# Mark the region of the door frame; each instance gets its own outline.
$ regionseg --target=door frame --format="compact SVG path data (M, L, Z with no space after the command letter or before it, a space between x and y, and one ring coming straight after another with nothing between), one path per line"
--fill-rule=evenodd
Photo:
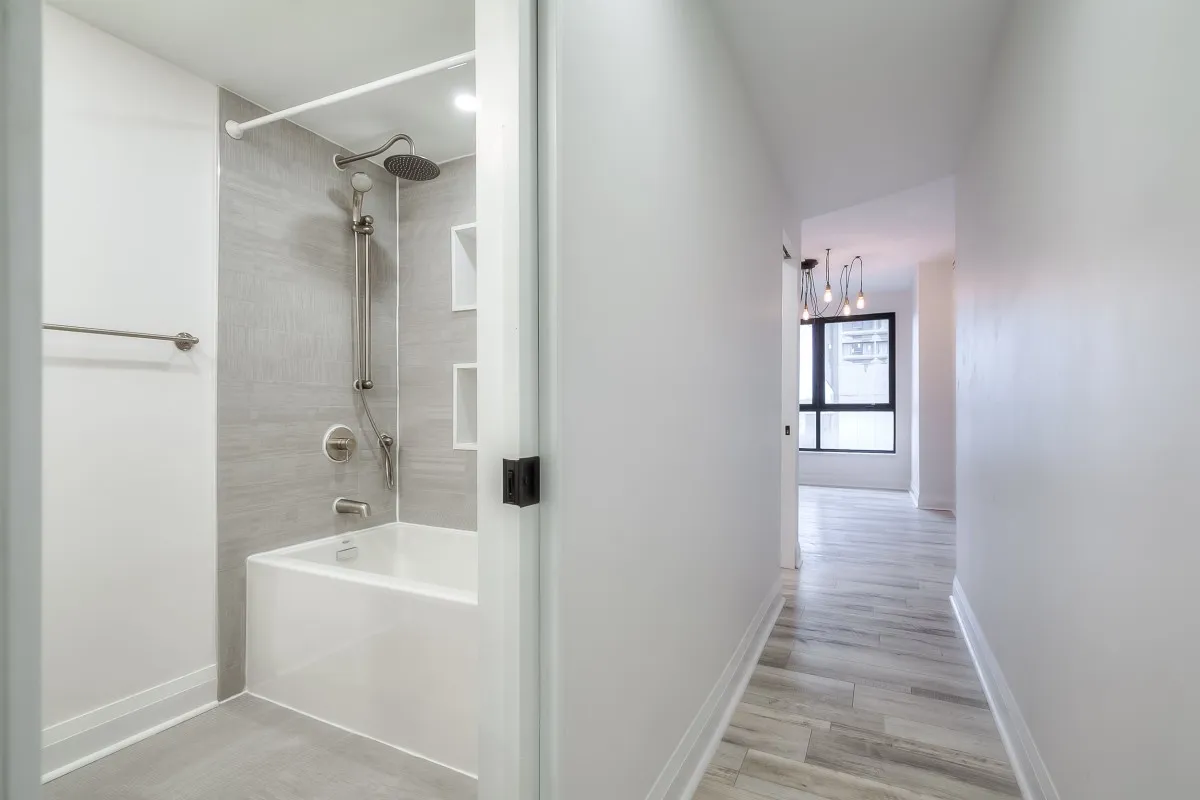
M538 444L537 0L476 0L477 186L478 251L478 503L480 649L479 800L535 800L539 795L540 746L539 505L505 506L502 497L502 460L538 456Z
M38 0L0 0L0 800L35 800L41 793L40 637L41 565L40 494L41 336L41 7Z
M783 429L781 433L781 513L780 568L799 569L802 559L798 542L798 495L797 474L799 402L798 369L798 351L800 327L799 308L799 248L792 245L792 241L787 232L783 231L782 238L785 257L782 263L781 293L782 297L782 317L781 412ZM789 425L791 432L786 432Z

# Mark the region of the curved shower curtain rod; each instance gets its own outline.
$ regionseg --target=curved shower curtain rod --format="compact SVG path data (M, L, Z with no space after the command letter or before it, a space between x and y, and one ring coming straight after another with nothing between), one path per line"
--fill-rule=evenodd
M231 120L226 121L224 127L227 134L234 139L241 139L245 131L310 110L326 106L436 72L460 66L475 60L475 50L467 52L431 63L311 101L243 122Z

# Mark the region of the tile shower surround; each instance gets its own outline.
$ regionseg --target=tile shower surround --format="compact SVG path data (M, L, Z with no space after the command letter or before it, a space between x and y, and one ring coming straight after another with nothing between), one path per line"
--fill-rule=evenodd
M474 155L443 163L441 177L429 183L402 183L399 193L399 394L400 414L398 486L398 514L401 521L470 530L477 528L477 452L452 449L453 364L476 362L476 311L451 311L451 227L475 221L476 168Z
M279 122L251 131L240 141L220 136L218 366L218 696L228 698L244 688L245 560L248 555L395 519L396 495L386 488L377 446L353 389L353 347L354 243L349 227L351 172L335 169L332 156L347 151L291 123ZM353 167L369 174L376 183L365 203L377 226L372 246L373 338L371 407L382 429L396 436L397 402L395 208L394 179L377 165L361 162ZM325 458L320 445L326 429L340 422L355 431L360 448L348 464L334 464ZM247 119L266 111L222 89L219 119ZM365 520L332 512L332 501L342 495L371 503L373 517Z

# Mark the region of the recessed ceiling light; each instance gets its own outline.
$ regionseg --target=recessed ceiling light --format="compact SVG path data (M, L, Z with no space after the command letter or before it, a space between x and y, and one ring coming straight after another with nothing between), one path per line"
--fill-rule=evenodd
M470 112L477 112L479 105L478 99L474 95L463 93L456 96L454 100L456 107L463 111Z

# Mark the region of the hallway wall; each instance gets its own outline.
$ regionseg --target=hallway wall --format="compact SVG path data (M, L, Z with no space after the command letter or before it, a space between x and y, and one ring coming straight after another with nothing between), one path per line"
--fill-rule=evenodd
M1138 3L1020 1L1016 5L976 136L958 179L958 579L1017 704L1048 777L1041 792L1066 799L1184 798L1195 794L1195 718L1200 715L1195 579L1200 557L1200 495L1195 488L1200 423L1195 404L1200 368L1194 352L1195 322L1186 302L1200 293L1200 270L1196 270L1196 223L1200 218L1200 99L1194 79L1200 72L1200 5L1190 0L1146 0Z
M550 238L542 263L542 417L544 597L546 796L590 800L680 797L682 757L694 750L708 704L760 612L776 596L780 545L781 250L785 203L740 83L705 4L682 0L561 0L542 4L548 73L548 162L540 179L550 213L542 231ZM729 171L715 154L737 147L737 168Z
M954 272L952 258L919 263L915 271L913 293L912 376L911 496L919 508L954 511L955 505L955 410L956 388L955 359Z

